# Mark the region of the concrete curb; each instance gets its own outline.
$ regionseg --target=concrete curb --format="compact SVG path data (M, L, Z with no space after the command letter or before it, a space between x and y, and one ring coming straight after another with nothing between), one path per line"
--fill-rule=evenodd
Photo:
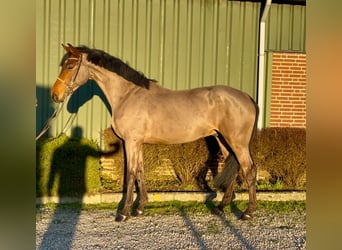
M83 198L73 197L42 197L36 198L36 204L56 203L60 203L64 204L69 203L74 203L81 202L85 204L92 204L107 203L120 202L122 198L122 193L101 193L103 194L88 195L84 195ZM183 201L196 201L205 202L208 198L215 199L219 201L222 199L223 193L219 193L193 192L150 192L148 196L149 201L170 201L174 200ZM267 201L284 201L297 200L299 201L306 200L306 192L257 192L257 199ZM235 200L248 200L248 193L236 193Z

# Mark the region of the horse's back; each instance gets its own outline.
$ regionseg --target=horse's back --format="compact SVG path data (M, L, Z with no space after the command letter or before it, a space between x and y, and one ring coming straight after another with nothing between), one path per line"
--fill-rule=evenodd
M241 113L244 109L247 112L254 112L256 107L256 104L252 97L246 93L242 91L232 87L224 85L215 85L217 86L207 87L210 92L210 94L208 97L212 99L211 102L215 102L215 104L226 109L232 110L233 109L238 109Z
M253 100L250 95L247 94L247 93L235 88L229 86L223 85L217 85L211 87L212 91L213 91L223 96L228 96L231 98L239 100L244 100L250 102L251 100L253 104Z

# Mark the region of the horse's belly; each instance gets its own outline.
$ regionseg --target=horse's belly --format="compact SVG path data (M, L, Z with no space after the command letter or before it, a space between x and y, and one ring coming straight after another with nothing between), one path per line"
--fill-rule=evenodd
M174 144L185 143L197 140L197 139L212 135L216 133L214 129L207 126L191 126L191 124L170 124L166 126L157 126L145 134L144 141L145 143L158 144Z

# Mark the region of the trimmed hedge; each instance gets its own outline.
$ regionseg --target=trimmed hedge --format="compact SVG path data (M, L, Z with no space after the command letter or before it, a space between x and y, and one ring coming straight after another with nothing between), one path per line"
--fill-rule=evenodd
M205 140L199 140L194 142L183 144L160 145L144 144L144 151L145 180L147 188L151 191L165 191L196 190L203 190L198 186L198 182L196 179L201 173L208 157L208 152ZM118 191L122 190L124 168L123 170L124 161L123 156L124 156L122 143L114 134L110 128L103 131L105 152L102 153L102 157L110 159L113 166L109 171L101 170L101 178L102 186L109 191Z
M62 135L53 139L42 139L37 142L37 178L36 182L37 196L57 195L64 196L72 196L105 191L122 191L123 185L124 164L122 144L120 140L115 137L111 130L105 130L104 135L106 153L100 152L95 142L85 139L79 139ZM174 145L144 145L145 174L146 186L149 191L205 190L208 186L207 180L212 188L209 176L211 171L215 174L219 169L211 164L217 160L216 150L217 146L213 145L211 140L211 155L208 150L206 141L202 139L191 143ZM287 190L306 190L306 158L305 143L306 133L305 129L282 128L268 128L257 132L251 146L252 155L259 172L258 190L280 189ZM110 158L113 167L108 171L112 171L110 175L106 175L100 165L100 155ZM166 175L164 171L171 171L174 175ZM245 188L244 184L238 188Z
M251 149L254 161L258 169L267 171L270 175L268 181L272 184L279 183L283 184L283 189L291 189L300 190L305 189L306 185L306 129L288 128L268 128L257 132L252 144Z
M306 186L306 130L294 128L267 128L260 131L257 131L251 145L251 150L254 162L258 170L258 190L304 190ZM144 158L147 186L149 190L159 191L160 190L182 190L186 189L195 190L204 190L207 186L204 180L210 170L215 174L219 170L215 165L211 164L217 160L216 154L218 146L213 145L214 139L209 142L212 157L211 158L208 150L206 141L203 139L197 141L185 144L169 145L144 145ZM167 161L177 177L177 181L163 178L154 171ZM109 128L104 134L104 140L107 145L114 145L122 147L121 143L115 136ZM114 172L123 174L122 161L123 155L121 149L118 154L113 154L112 157L115 163L122 163L117 165ZM113 190L121 189L123 179L121 178L118 182L107 185L108 189ZM246 186L242 185L240 188L244 189ZM103 183L109 183L103 180Z
M85 139L80 139L76 137L67 137L64 133L58 137L51 139L41 139L36 144L36 193L37 197L48 196L81 196L86 193L95 193L101 191L101 185L99 171L100 166L99 161L99 153L98 148L95 142Z

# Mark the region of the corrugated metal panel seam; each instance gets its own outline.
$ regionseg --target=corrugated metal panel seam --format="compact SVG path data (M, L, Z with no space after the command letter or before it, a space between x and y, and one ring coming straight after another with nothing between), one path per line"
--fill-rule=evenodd
M149 77L157 79L166 87L180 89L197 87L219 83L228 84L241 89L255 96L256 88L258 23L260 7L259 2L212 0L214 1L196 0L181 1L166 0L162 1L152 0L143 1L135 0L90 0L86 1L76 0L72 1L60 0L37 0L37 83L37 94L39 91L39 103L37 129L45 123L45 119L52 107L49 90L59 71L59 61L64 52L60 44L69 42L75 45L82 44L102 49L120 58ZM270 51L277 50L305 51L305 6L285 5L272 5L268 25L266 50ZM110 125L110 115L100 98L97 86L93 84L86 88L78 95L71 108L78 111L67 132L74 126L82 126L85 136L99 140L99 132ZM58 122L52 129L52 136L61 132L70 116L70 110L65 110ZM86 99L89 92L96 93L91 102L79 103Z

